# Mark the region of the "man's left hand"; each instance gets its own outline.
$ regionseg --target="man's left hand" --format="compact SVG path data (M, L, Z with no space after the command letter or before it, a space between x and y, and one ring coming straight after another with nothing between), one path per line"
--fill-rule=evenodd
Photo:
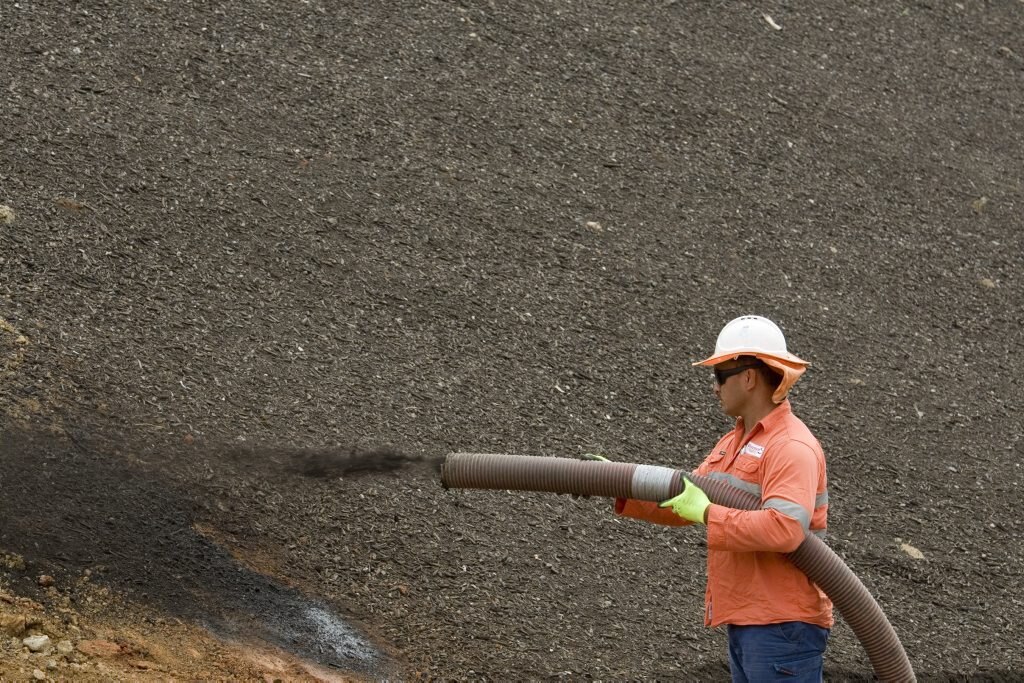
M680 517L694 523L706 524L707 510L711 503L706 494L700 488L684 477L684 489L680 494L659 504L661 508L669 507Z

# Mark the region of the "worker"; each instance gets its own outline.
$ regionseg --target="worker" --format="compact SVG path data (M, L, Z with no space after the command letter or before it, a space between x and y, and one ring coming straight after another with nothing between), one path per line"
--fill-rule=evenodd
M809 363L788 352L783 333L775 323L761 316L743 316L728 323L719 333L714 354L692 365L713 368L713 391L723 412L735 419L735 428L723 436L696 470L696 474L728 483L761 498L760 509L746 512L710 503L706 494L688 479L680 495L660 503L628 499L616 500L617 514L665 525L705 524L707 535L707 575L705 625L713 627L727 625L730 670L733 682L822 682L824 652L833 622L832 605L828 597L782 554L796 550L808 532L824 536L828 505L825 456L817 439L792 410L787 394Z

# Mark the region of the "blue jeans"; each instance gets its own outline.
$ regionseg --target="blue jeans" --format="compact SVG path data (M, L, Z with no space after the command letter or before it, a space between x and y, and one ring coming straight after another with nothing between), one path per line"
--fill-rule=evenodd
M760 683L768 681L784 681L788 683L820 683L823 679L823 657L830 631L817 625L796 621L769 625L728 626L730 668L733 683Z

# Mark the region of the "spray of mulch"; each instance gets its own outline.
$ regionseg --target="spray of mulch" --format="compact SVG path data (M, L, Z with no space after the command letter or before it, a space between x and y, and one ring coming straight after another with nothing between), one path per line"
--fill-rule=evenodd
M375 676L385 675L390 665L378 647L339 613L339 609L239 563L224 547L195 530L196 493L181 490L152 469L133 465L107 439L102 446L82 440L4 430L0 434L0 550L25 557L27 564L14 588L28 595L37 589L35 578L41 569L73 578L87 572L113 589L151 604L171 615L195 622L228 639L264 641L319 665ZM258 467L309 477L369 476L427 463L388 447L303 449L231 447L217 454Z
M289 448L277 446L230 448L229 455L235 459L258 463L260 467L272 466L298 475L324 479L385 473L392 472L415 465L426 465L440 469L442 459L429 459L408 455L388 446L363 448L347 446L338 446L327 448Z

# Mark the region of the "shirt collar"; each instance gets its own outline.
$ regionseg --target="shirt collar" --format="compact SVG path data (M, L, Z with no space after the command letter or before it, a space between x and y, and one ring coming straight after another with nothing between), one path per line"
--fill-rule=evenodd
M768 432L772 430L785 420L792 412L791 405L788 399L784 399L781 403L777 404L775 408L754 425L747 436L749 438L756 434L760 425L761 431ZM737 434L741 439L745 427L742 418L737 418L736 423L736 430Z

